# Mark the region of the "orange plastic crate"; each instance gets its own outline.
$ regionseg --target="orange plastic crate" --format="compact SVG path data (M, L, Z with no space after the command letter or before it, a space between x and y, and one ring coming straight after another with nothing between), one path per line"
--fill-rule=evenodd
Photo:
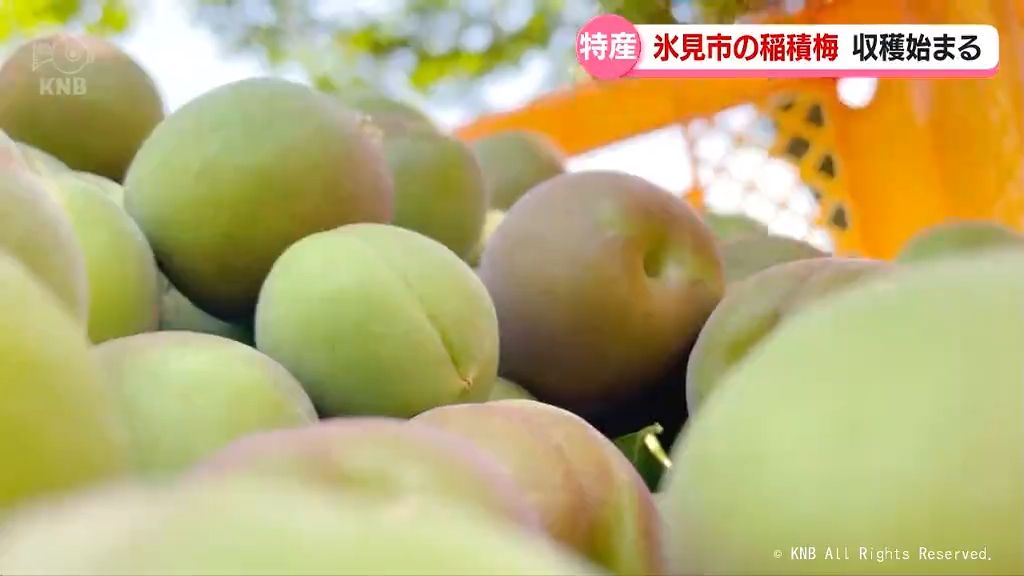
M694 167L687 198L710 211L722 206L718 195L740 196L740 209L772 224L774 219L802 219L804 225L787 226L818 245L826 244L838 254L892 258L908 239L923 228L952 219L985 219L1024 231L1024 6L1019 0L946 0L938 3L915 0L817 0L797 14L761 14L759 21L822 23L990 24L1000 29L1001 65L995 77L984 79L928 80L881 79L869 105L855 109L841 102L834 79L629 79L611 82L588 82L546 95L519 110L481 118L457 131L462 138L473 139L504 130L521 129L545 133L572 156L667 126L679 125L684 131ZM795 167L797 176L785 191L761 189L762 171L775 169L781 161ZM728 139L727 154L700 154L701 144L709 138ZM745 105L750 126L737 126L735 108ZM767 140L758 133L755 124L769 122L773 133Z

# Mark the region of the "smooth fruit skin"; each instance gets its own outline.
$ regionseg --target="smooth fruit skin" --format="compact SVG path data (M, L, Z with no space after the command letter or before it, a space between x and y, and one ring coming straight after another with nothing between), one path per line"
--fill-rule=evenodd
M491 392L498 362L498 331L496 314L487 290L470 268L445 246L418 233L389 225L355 224L307 237L289 248L275 264L262 290L256 315L255 330L257 347L286 366L305 386L322 416L353 415L411 416L442 404L484 400Z
M121 185L105 177L85 172L68 170L63 172L50 175L48 179L56 186L67 186L86 187L102 194L115 203L119 208L124 209L124 190Z
M68 216L40 178L18 165L0 166L0 248L20 261L50 289L84 325L88 316L89 299L87 274L84 254Z
M261 78L238 81L215 89L185 105L161 123L142 147L126 178L125 205L147 236L166 275L184 295L208 312L226 321L250 319L260 288L275 259L289 246L307 235L353 222L389 222L393 213L393 190L388 167L377 142L369 136L360 117L328 97L305 86L278 79Z
M158 271L153 253L145 237L134 222L108 194L84 180L72 177L56 180L54 189L67 214L83 252L89 287L88 335L94 343L154 330L158 328L159 302Z
M754 233L721 243L721 255L727 284L738 282L760 271L775 265L793 261L825 257L827 254L804 242L792 238L772 235Z
M4 463L0 477L0 517L5 508L38 497L44 497L94 484L118 475L127 470L123 430L115 412L112 399L102 384L99 368L89 353L89 343L82 328L59 301L21 264L0 250L0 408L0 462Z
M926 261L938 257L955 256L967 253L1009 247L1024 248L1024 236L1000 224L982 221L956 221L926 229L913 238L906 244L897 257L898 262L908 262Z
M50 154L27 144L19 142L17 145L18 150L30 170L39 175L46 177L53 177L71 171L65 164Z
M626 396L660 376L691 343L724 291L721 266L712 235L685 202L639 177L616 172L577 172L552 179L533 189L508 212L486 246L479 272L496 305L501 333L501 375L521 384L542 400L576 410L589 410Z
M891 269L890 265L880 261L849 258L815 258L780 264L755 274L732 286L705 324L689 357L686 374L687 408L689 414L695 414L706 399L718 386L727 373L743 361L754 348L767 338L784 322L810 304L828 297L873 275Z
M113 488L22 512L7 525L0 570L7 574L75 574L104 576L113 574L332 575L396 575L427 576L585 575L603 573L591 564L544 539L469 508L456 507L443 500L369 500L313 484L295 481L235 478L228 481L160 487L135 485Z
M752 235L764 235L771 234L769 230L762 222L741 214L731 214L703 213L702 219L721 243Z
M212 335L184 332L155 332L107 341L93 349L108 383L118 400L119 407L130 428L135 469L145 474L162 474L179 472L244 435L254 432L305 425L317 421L315 411L300 385L283 367L254 349L234 341Z
M495 380L493 389L488 399L489 401L493 401L511 399L519 399L536 400L531 394L519 385L509 380L500 377Z
M507 131L473 141L472 146L485 176L490 193L490 207L506 211L533 187L547 180L565 173L565 158L563 153L545 137L537 133L522 131Z
M371 91L361 91L351 95L339 95L340 100L354 109L367 115L373 124L382 131L385 137L394 137L418 133L440 134L440 130L436 124L426 113L407 103L393 99Z
M32 170L18 144L11 139L3 130L0 130L0 167L7 169L15 168L25 170Z
M467 259L478 244L484 224L488 201L486 185L480 168L470 149L457 139L439 134L421 133L389 138L385 141L384 149L392 174L395 191L395 212L392 224L419 232L442 243L462 258Z
M553 538L617 574L658 574L664 572L658 517L650 493L635 469L614 444L579 417L560 408L529 400L504 400L492 402L441 407L419 415L412 420L461 435L492 454L507 467L539 511L545 527Z
M215 476L244 475L301 478L343 491L390 500L421 497L446 498L454 504L474 507L529 529L540 529L539 517L508 471L492 456L465 439L427 426L398 419L382 418L336 418L301 428L252 434L233 443L198 467L194 475L199 481Z
M132 58L111 42L93 37L61 33L31 40L16 50L0 68L0 127L11 137L50 154L72 169L96 173L120 182L143 141L164 116L163 102L151 78ZM69 82L74 82L75 93L57 93L63 87L67 91ZM46 60L44 54L51 50L52 60Z
M924 264L895 271L847 290L791 319L732 373L692 421L672 454L673 470L664 486L674 572L708 574L881 573L1018 574L1024 571L1024 386L1024 255L1007 253ZM936 550L986 550L990 560L921 560L920 547ZM816 546L815 561L789 560L793 546ZM826 557L826 547L849 547L849 560ZM860 560L860 546L869 547L867 560ZM874 560L888 548L888 562Z

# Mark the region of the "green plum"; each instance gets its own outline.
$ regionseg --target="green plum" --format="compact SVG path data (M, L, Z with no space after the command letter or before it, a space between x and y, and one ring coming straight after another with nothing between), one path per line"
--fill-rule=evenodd
M86 172L74 171L69 170L64 172L52 175L49 178L51 182L58 186L66 185L90 188L102 194L111 200L122 209L124 209L124 190L122 186L116 182L105 177Z
M375 91L367 90L356 90L349 94L338 94L339 99L348 106L369 116L371 121L383 132L385 137L399 136L417 133L439 134L440 130L435 122L424 112L412 105L383 95Z
M637 176L607 171L567 173L539 185L510 209L488 242L478 271L495 302L501 333L501 375L523 385L540 399L581 413L608 406L637 393L663 374L691 344L724 291L722 268L712 234L688 205L667 191Z
M159 302L158 272L154 255L145 237L135 223L107 193L85 180L73 176L56 178L54 189L69 218L83 252L89 288L88 334L94 343L154 330L158 328Z
M194 476L201 480L214 476L239 475L278 476L302 478L349 492L387 499L416 498L425 496L450 499L454 504L473 506L531 529L540 529L539 517L508 471L492 456L461 437L424 425L391 418L332 418L312 426L251 434L233 443L198 467Z
M977 221L955 221L925 229L909 241L903 248L897 257L899 262L913 262L929 260L934 258L1006 247L1024 248L1024 236L1002 225L993 222Z
M536 400L529 392L519 385L507 379L499 377L495 381L492 392L488 399L491 401L511 399L519 399Z
M19 145L15 142L2 130L0 130L0 169L7 170L15 169L25 171L32 171L32 167L27 160Z
M308 235L354 222L389 222L393 214L393 188L388 166L378 143L368 134L363 119L328 96L303 85L279 79L259 78L236 81L212 90L180 108L159 125L142 146L125 181L125 206L149 239L164 273L187 298L212 315L227 321L251 319L260 287L275 260L292 244Z
M23 164L0 165L0 248L19 260L61 299L72 313L84 324L88 318L89 294L85 257L70 219L43 180L26 169Z
M601 574L598 568L538 535L497 520L483 512L455 506L445 500L416 499L370 500L315 484L281 479L234 478L224 481L174 486L119 486L20 512L6 527L0 571L6 574L39 574L70 573L86 575L139 574L306 575L310 574L435 576L439 574L473 576Z
M473 141L472 146L478 159L490 191L490 207L502 210L507 210L533 187L543 182L566 172L564 154L548 139L541 134L525 131L505 131Z
M286 369L254 349L232 340L211 335L185 332L153 332L108 341L96 347L94 352L131 432L131 446L135 469L144 474L161 475L182 471L241 436L258 431L301 426L317 421L313 406L299 384Z
M261 292L256 313L255 335L258 348L283 364L303 383L323 417L345 414L407 417L443 404L484 400L489 396L496 376L498 356L498 329L495 308L483 285L470 268L445 246L416 232L381 224L354 224L308 237L291 246L273 267Z
M33 172L41 176L48 177L53 177L71 171L65 164L50 154L44 151L24 143L19 142L17 145L18 150L28 166Z
M0 477L0 514L12 505L77 489L114 478L127 470L125 431L114 407L114 400L102 383L100 370L88 351L90 345L80 324L57 298L23 265L0 250L0 417L0 460L4 463Z
M767 227L762 223L750 217L741 214L713 213L709 212L702 214L702 219L715 235L720 242L725 242L752 235L766 235L770 233Z
M705 324L689 357L686 374L687 410L692 416L730 370L742 362L745 357L783 323L806 307L864 279L892 267L885 263L873 260L845 258L814 258L775 265L733 285Z
M576 415L556 407L530 400L503 400L492 402L444 406L421 414L412 420L461 435L492 454L510 470L540 514L545 527L553 538L617 574L661 574L665 571L658 517L650 492L631 463L613 443Z
M786 262L827 256L826 253L802 241L792 238L768 234L752 233L721 243L721 255L727 284L733 284L769 267Z
M479 243L487 209L487 191L481 170L471 150L458 139L434 133L423 132L388 138L383 145L392 173L395 195L395 212L392 224L419 232L442 243L462 258L468 258Z
M62 32L52 35L33 39L20 46L0 68L0 126L10 137L47 153L72 169L92 172L120 182L140 146L164 116L164 104L151 78L132 58L113 43L99 38ZM56 166L40 155L31 160L41 162L49 170Z
M729 374L691 422L672 452L673 468L663 485L673 572L683 574L1019 574L1024 572L1024 417L1024 253L1018 251L949 259L896 270L847 289L791 318Z

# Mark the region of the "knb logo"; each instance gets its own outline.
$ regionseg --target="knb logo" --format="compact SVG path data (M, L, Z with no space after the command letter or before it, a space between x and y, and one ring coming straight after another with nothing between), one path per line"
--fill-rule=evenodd
M77 75L95 59L83 43L71 36L59 36L51 39L37 41L33 44L32 59L32 70L38 74L40 94L56 96L79 96L85 94L87 90L86 78Z

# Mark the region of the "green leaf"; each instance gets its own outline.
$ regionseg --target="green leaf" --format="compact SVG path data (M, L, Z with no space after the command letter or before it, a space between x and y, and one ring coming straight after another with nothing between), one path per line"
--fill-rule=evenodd
M548 48L556 36L563 45L573 35L564 33L584 23L567 20L566 0L493 0L490 10L482 10L463 0L399 0L394 10L359 9L354 6L344 17L319 18L313 8L316 0L264 0L268 14L255 14L244 0L192 0L195 20L214 31L220 40L232 48L257 51L271 65L298 63L317 81L342 87L361 77L383 88L386 78L380 71L396 64L408 68L408 87L426 93L442 82L452 81L471 83L500 69L513 66L531 51ZM503 27L494 14L516 6L530 12L512 28ZM467 37L485 38L469 45L459 40ZM445 22L443 37L439 36L438 21ZM570 44L563 49L572 55Z
M672 465L657 437L663 432L663 427L659 424L655 423L631 434L613 440L616 445L634 466L647 485L650 490L655 490L662 476L666 470L670 469Z
M13 35L31 35L42 29L64 24L71 20L80 13L83 7L80 0L0 0L0 41L6 40Z

